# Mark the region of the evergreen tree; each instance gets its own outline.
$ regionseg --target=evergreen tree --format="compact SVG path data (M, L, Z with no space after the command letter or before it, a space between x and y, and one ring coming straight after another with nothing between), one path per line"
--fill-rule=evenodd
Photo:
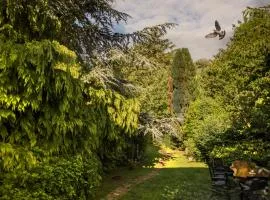
M168 109L170 114L173 114L173 80L171 76L169 74L167 86L168 90Z
M48 0L21 0L15 1L1 0L0 5L0 130L0 183L0 196L6 199L94 199L95 188L100 184L101 165L105 163L113 163L126 158L125 153L129 147L131 138L136 137L135 133L138 125L138 117L140 108L138 100L132 96L125 96L116 91L92 81L81 78L81 61L85 60L85 56L92 59L97 52L103 55L111 46L122 49L127 46L130 40L141 43L148 42L153 38L150 33L155 30L157 34L164 34L167 28L173 26L172 24L159 25L155 27L146 28L133 34L122 35L113 33L113 24L127 19L127 15L112 9L113 0L96 1L73 0L69 1L61 0L52 1ZM159 52L154 47L151 56L151 62L155 63Z
M117 78L124 79L139 88L138 98L141 104L142 112L147 112L154 116L163 117L169 114L168 110L167 91L167 80L169 76L170 56L166 51L170 50L173 46L171 42L167 39L162 38L166 33L160 34L158 30L153 29L149 33L149 38L152 38L147 41L141 42L133 46L127 53L119 52L112 52L110 64L112 65L114 73Z
M14 0L10 1L6 0L2 0L0 3L1 13L0 24L5 28L0 31L11 36L10 27L12 27L16 32L18 39L22 41L29 40L53 39L59 41L60 44L64 45L76 53L79 58L87 62L92 61L97 55L102 54L112 47L123 49L127 47L131 41L137 43L135 42L147 41L149 38L148 32L150 28L144 30L129 34L118 33L114 31L114 25L122 22L126 22L130 16L128 14L120 12L112 8L114 0L72 0L68 1L64 0L30 0L26 1L22 0ZM175 25L169 23L153 27L150 29L156 29L161 33L166 32L166 29Z
M192 85L192 81L195 75L195 67L192 60L188 49L186 48L182 48L184 49L179 49L175 52L171 70L171 74L173 81L173 107L174 113L180 117L183 117L183 115L189 103L192 99L193 92Z

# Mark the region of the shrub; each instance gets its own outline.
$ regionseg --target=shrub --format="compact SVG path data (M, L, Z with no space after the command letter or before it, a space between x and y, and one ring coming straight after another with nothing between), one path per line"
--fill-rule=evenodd
M14 171L12 172L3 174L1 178L4 181L2 187L0 187L0 194L4 200L21 200L25 199L30 200L38 199L43 200L48 200L52 199L56 200L69 199L71 200L76 199L85 199L94 198L95 192L95 188L99 185L101 180L100 171L101 165L97 158L93 157L86 159L79 156L73 156L68 158L55 158L42 162L34 168L27 170Z

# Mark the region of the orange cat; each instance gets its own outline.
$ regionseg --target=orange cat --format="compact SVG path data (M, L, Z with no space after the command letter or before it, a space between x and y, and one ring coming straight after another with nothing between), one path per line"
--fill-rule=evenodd
M230 167L234 172L234 174L233 175L237 177L241 177L245 178L250 175L249 174L250 171L255 169L255 163L253 163L246 161L241 160L238 160L234 161Z
M241 160L235 160L230 167L234 172L233 176L245 178L249 176L264 177L270 177L270 171L264 168L256 166L256 164L255 163Z

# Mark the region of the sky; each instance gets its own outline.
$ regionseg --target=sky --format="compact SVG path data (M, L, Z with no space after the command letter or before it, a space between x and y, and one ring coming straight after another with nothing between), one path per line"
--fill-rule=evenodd
M237 20L242 20L242 12L247 6L256 7L270 4L270 0L116 0L114 8L128 14L132 17L128 20L127 24L121 24L116 27L118 31L127 33L143 29L144 27L151 26L168 22L176 23L179 25L172 30L169 30L167 36L176 46L176 48L189 48L192 57L195 61L201 58L210 58L217 53L220 48L225 48L227 43L232 35L232 24L237 24ZM214 23L215 19L219 21L221 28L226 30L226 37L222 40L218 40L218 38L206 39L203 37L214 29Z

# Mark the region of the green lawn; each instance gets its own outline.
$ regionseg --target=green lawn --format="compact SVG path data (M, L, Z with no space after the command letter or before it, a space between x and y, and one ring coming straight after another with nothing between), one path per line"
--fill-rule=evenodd
M190 162L183 156L182 152L176 151L171 151L173 158L167 161L165 166L161 166L160 164L156 164L154 168L161 168L157 175L150 179L142 183L135 185L124 195L119 199L124 200L149 200L170 199L193 200L208 200L211 193L210 190L210 180L209 173L208 169L205 164L196 162ZM118 187L124 184L130 183L140 176L145 176L154 169L148 168L137 168L133 170L123 169L119 169L115 171L104 179L103 184L98 194L98 199L105 199L106 195L113 190ZM121 180L113 180L112 177L115 176L121 176Z
M211 193L210 190L210 181L209 172L207 168L204 164L195 162L190 162L179 152L174 152L174 159L168 161L164 167L160 170L158 175L151 179L143 183L138 185L133 188L120 199L123 200L133 200L137 199L144 200L173 199L190 200L208 200Z
M138 168L131 170L127 168L120 168L118 169L113 171L109 174L105 176L102 182L102 184L97 194L97 200L105 199L106 195L118 187L124 185L122 184L127 184L132 183L133 180L141 176L147 175L149 173L154 169L146 168ZM120 176L122 178L115 180L112 178L116 176Z

